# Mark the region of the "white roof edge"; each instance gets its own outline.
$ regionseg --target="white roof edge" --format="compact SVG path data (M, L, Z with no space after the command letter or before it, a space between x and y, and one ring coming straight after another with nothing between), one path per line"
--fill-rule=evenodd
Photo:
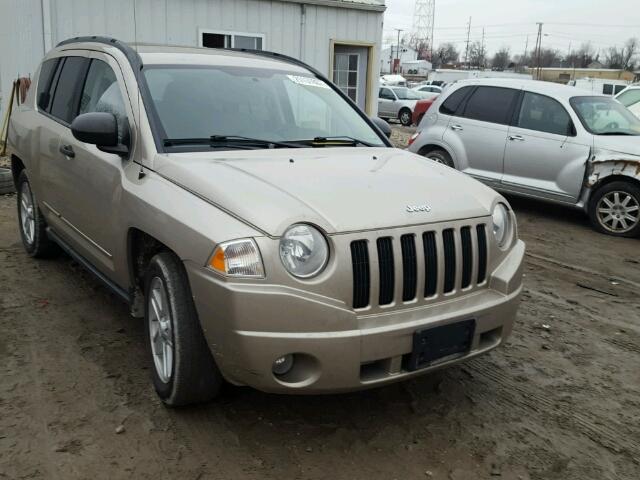
M353 9L375 11L383 12L387 9L384 0L278 0L280 1L290 3L306 4L331 7Z

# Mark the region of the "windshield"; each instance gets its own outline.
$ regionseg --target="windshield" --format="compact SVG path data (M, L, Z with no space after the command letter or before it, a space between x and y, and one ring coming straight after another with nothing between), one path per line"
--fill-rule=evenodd
M350 105L325 82L311 75L259 68L191 66L145 66L144 74L159 123L161 139L167 145L186 145L186 142L166 142L170 139L207 139L213 137L244 137L274 142L292 142L300 140L335 137L349 137L365 143L377 146L385 146L384 142L351 105ZM200 142L199 149L213 148L214 144ZM224 148L222 143L216 142L215 148Z
M624 91L615 97L616 99L626 107L629 107L636 104L636 103L640 102L640 88L632 88Z
M590 132L596 135L640 135L640 120L636 117L625 107L617 101L609 97L601 97L575 97L571 98L570 102L573 108L579 117L584 127Z
M393 89L397 96L399 100L417 100L421 99L421 96L414 91L413 91L408 88L402 87L398 88Z

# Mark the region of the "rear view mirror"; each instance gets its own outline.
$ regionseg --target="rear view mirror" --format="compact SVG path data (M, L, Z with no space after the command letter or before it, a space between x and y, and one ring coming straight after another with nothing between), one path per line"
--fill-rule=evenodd
M74 119L71 125L72 134L78 140L85 143L96 145L102 151L122 155L128 154L128 146L119 143L118 138L118 129L117 120L114 114L105 112L92 112L80 115Z
M391 138L392 130L389 124L384 120L376 116L377 117L370 117L370 119L387 138Z

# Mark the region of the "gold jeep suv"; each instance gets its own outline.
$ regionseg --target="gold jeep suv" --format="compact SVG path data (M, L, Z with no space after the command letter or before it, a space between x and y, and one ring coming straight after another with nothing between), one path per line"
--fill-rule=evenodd
M512 329L520 294L524 245L517 237L515 217L505 198L454 169L392 147L381 128L320 73L297 60L270 52L146 46L135 49L112 38L88 37L63 41L43 59L25 103L16 108L10 124L9 146L17 191L20 229L26 252L37 258L62 248L131 305L132 315L145 318L154 386L166 405L180 405L212 399L223 381L278 393L334 393L388 384L474 357L501 344Z

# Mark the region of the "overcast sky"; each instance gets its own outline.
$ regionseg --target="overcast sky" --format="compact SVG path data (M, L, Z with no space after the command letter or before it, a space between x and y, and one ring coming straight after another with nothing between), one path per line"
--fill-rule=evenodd
M490 54L503 46L509 46L512 54L522 53L529 34L529 52L535 44L537 29L536 22L544 22L543 33L549 34L543 38L543 47L555 48L564 52L568 52L570 41L572 49L589 40L595 49L604 49L612 45L622 45L628 37L640 37L640 0L617 0L613 1L589 0L436 0L434 42L436 46L443 42L452 41L462 52L466 40L467 30L466 25L471 15L471 41L482 40L482 27L485 27L485 42ZM387 45L392 37L396 43L395 27L411 31L415 0L386 0L387 9L385 13L383 43Z

